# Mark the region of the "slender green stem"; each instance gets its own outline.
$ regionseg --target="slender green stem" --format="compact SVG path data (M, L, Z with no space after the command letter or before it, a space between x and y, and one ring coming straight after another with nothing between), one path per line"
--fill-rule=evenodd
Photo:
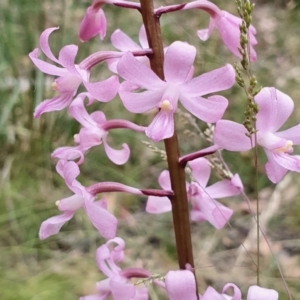
M189 215L184 167L179 165L179 159L180 155L179 150L176 129L174 129L174 135L170 138L164 140L172 188L174 196L170 197L172 204L172 210L177 252L178 260L180 269L186 269L188 265L194 268ZM152 50L153 54L149 55L151 68L161 79L164 79L163 66L164 54L159 19L154 14L153 0L141 0L141 11L147 35L149 46Z

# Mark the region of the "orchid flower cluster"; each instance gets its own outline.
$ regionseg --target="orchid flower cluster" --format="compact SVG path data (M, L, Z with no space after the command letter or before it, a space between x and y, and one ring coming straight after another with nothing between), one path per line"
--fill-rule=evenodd
M163 14L193 9L210 14L210 22L207 29L200 29L196 32L201 41L207 40L215 27L228 51L240 59L256 61L255 44L255 28L249 24L243 32L244 20L220 9L210 1L202 0L156 8L149 15L149 5L153 5L151 0L136 2L122 0L94 0L86 12L80 26L79 35L80 40L86 42L97 35L102 40L106 34L106 19L103 6L112 5L124 9L134 9L141 12L144 22L139 31L139 45L118 28L111 36L111 42L117 51L100 51L92 54L79 63L75 63L78 46L69 44L61 49L58 58L52 53L48 38L58 27L48 28L41 34L39 42L40 47L29 54L32 61L40 71L56 77L51 86L57 94L53 98L45 100L36 107L33 117L37 118L46 113L67 108L70 116L80 123L81 128L74 138L74 145L58 147L51 155L58 160L56 169L74 195L56 202L59 214L48 219L42 223L39 234L41 240L58 233L63 225L70 220L78 209L82 208L93 225L107 242L98 248L96 255L97 266L107 278L97 283L97 294L79 298L83 300L103 300L111 297L116 300L139 299L148 299L147 285L132 284L131 279L149 280L164 290L171 300L221 300L225 299L242 300L241 290L232 283L226 284L220 293L210 286L202 295L198 292L192 259L179 258L180 270L169 271L163 278L156 278L147 270L136 268L121 269L118 264L124 260L125 241L117 236L118 220L108 209L105 197L97 198L98 194L113 192L129 193L148 197L145 211L154 215L171 211L176 218L174 226L181 226L181 215L187 214L187 222L208 222L216 229L224 228L234 212L216 199L238 195L243 192L243 184L238 174L228 174L226 178L207 187L211 171L211 162L203 156L225 149L231 151L246 151L258 145L263 147L267 157L266 174L273 183L279 182L288 170L300 172L300 156L292 155L294 145L300 145L299 125L283 131L278 131L293 112L293 102L291 98L273 87L262 88L253 98L259 109L256 115L255 135L249 135L244 125L222 119L229 102L225 97L215 94L231 88L236 82L236 69L229 64L194 77L195 46L178 40L159 51L153 37L157 23ZM123 128L144 134L154 142L165 140L169 171L164 170L157 179L162 189L155 190L132 187L116 182L101 182L85 187L77 179L80 173L80 166L91 148L103 144L107 157L116 165L126 164L130 155L130 149L125 140L122 149L112 149L106 141L110 130ZM215 124L211 147L182 156L176 149L167 150L177 141L174 117L180 103L188 112L201 121ZM150 124L135 124L128 120L118 119L107 120L102 110L89 113L86 108L98 101L106 103L113 100L118 95L128 112L141 113L155 110L156 114ZM256 286L250 286L246 300L277 300L279 295L276 291ZM90 70L99 63L105 63L113 75L102 81L90 82ZM176 205L178 197L176 177L180 177L180 187L184 196L181 202L182 212ZM38 58L40 49L53 64ZM155 61L160 54L165 58L160 62ZM188 170L189 182L182 176ZM80 85L87 91L78 94ZM243 40L248 49L243 51ZM147 21L152 18L154 23ZM171 152L175 155L172 159Z

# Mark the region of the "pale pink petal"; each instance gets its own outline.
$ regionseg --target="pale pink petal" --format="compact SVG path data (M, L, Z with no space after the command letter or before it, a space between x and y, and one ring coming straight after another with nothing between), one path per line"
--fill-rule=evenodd
M76 179L76 177L79 176L80 172L78 165L74 162L73 161L69 161L67 162L63 162L64 164L62 171L63 171L63 176L62 176L65 181L66 184L70 190L77 194L81 196L84 196L86 192L85 193L85 189ZM60 165L62 161L59 161L57 165L57 169L61 167L58 165Z
M87 215L91 222L97 229L102 236L107 239L110 239L115 237L117 229L117 224L118 222L115 216L113 215L105 209L100 206L89 200L86 200L84 206L85 212L86 210Z
M134 285L130 283L127 283L125 279L120 276L113 276L115 277L111 278L110 283L111 290L113 297L114 300L117 300L134 299L134 297L136 293L136 289Z
M119 50L124 52L129 51L137 50L141 49L141 46L140 46L136 43L127 35L122 31L120 29L116 29L111 36L111 42L115 48L116 48Z
M74 95L76 92L78 88L81 83L82 82L80 78L75 75L69 73L65 76L60 77L56 79L55 79L54 83L56 84L55 89L56 89L62 94L67 93L71 93Z
M276 132L275 135L282 138L287 140L291 140L294 144L299 145L300 145L300 124L299 124L295 126L286 130L280 132Z
M199 158L189 162L189 165L191 169L193 178L194 178L201 187L205 188L207 184L210 177L211 169L211 168L208 161L204 158Z
M240 48L240 31L239 27L242 22L240 18L233 15L225 11L221 11L221 12L217 14L214 18L216 28L217 28L222 39L227 48L235 55L241 59L241 55L238 49ZM253 47L257 42L254 35L256 32L253 26L251 26L249 32L249 41L251 50L250 55L250 60L255 62L256 58L256 54Z
M265 166L266 172L268 177L273 183L277 183L284 177L288 170L285 168L281 166L275 161L273 153L270 151L265 151L268 157L268 161Z
M212 32L212 31L215 27L215 23L213 19L214 18L210 18L209 27L206 29L199 30L198 29L197 34L200 39L200 40L204 41L208 40L208 39L210 36Z
M235 186L234 186L230 180L222 180L206 188L206 192L213 198L218 198L216 199L238 195L241 193L241 190Z
M186 95L180 94L180 100L182 104L187 110L198 118L206 122L214 123L221 119L228 105L228 100L221 96L211 96L206 99L202 97L190 97Z
M236 175L232 176L231 181L232 184L241 191L243 191L244 187L240 177L238 174L234 174Z
M274 134L270 132L263 132L259 131L257 134L257 143L264 148L269 150L273 150L284 147L286 145L287 141L284 139L280 138Z
M71 102L73 97L73 92L69 93L64 93L50 99L47 99L40 103L35 109L34 114L34 118L38 118L39 117L44 113L46 112L57 111L61 110L68 106Z
M73 211L74 212L82 207L84 203L84 198L76 194L73 195L73 196L57 201L56 204L57 205L59 210L65 212L69 211Z
M218 293L215 289L209 286L206 290L202 297L201 296L201 300L226 300L226 298L222 295Z
M39 39L40 47L44 54L51 60L59 64L60 64L60 62L53 54L49 46L49 37L52 32L60 28L58 27L52 27L54 28L49 28L45 30L44 30Z
M101 102L107 102L111 100L117 95L119 86L119 82L118 77L114 75L105 80L98 82L92 83L84 81L83 83L89 93L96 99Z
M62 48L59 53L59 60L62 66L66 68L70 73L79 77L81 77L77 70L75 66L75 58L77 54L78 50L78 46L74 45L67 45Z
M84 42L87 41L98 34L101 40L105 37L106 33L106 18L104 13L102 9L93 9L92 7L88 7L88 8L84 17L80 25L79 34L79 36L80 40Z
M80 150L78 146L72 147L66 146L68 147L60 147L54 150L52 154L51 153L51 157L54 157L63 160L74 160L78 159L77 163L78 165L84 162L84 155L82 151Z
M126 109L131 112L135 113L139 113L147 111L152 109L156 107L159 103L160 102L163 95L164 90L157 90L153 91L151 90L138 93L131 92L127 91L128 83L124 82L120 85L119 94L121 99Z
M67 211L62 214L57 216L52 217L44 221L41 225L39 232L39 238L42 240L48 238L49 236L57 234L60 230L63 225L73 217L74 213L75 212L69 211Z
M166 52L164 62L164 75L167 82L181 84L187 80L189 74L195 58L196 54L196 48L184 42L176 41L169 46Z
M246 136L247 131L243 125L227 120L221 120L216 123L214 134L214 143L224 149L231 151L246 151L250 149L255 145L251 143L250 138Z
M196 288L196 283L195 278L192 272L187 270L179 270L177 271L169 271L166 275L165 281L167 293L170 300L195 300L197 299Z
M123 149L119 150L114 149L109 146L106 141L106 137L103 137L103 143L105 151L108 157L111 161L117 165L121 165L125 164L128 160L130 155L130 150L127 144L122 144Z
M300 156L298 155L290 155L287 153L273 153L273 155L274 161L284 168L293 171L300 172Z
M196 204L198 208L199 209L195 209L195 211L199 210L201 213L201 219L198 220L193 218L193 215L191 215L191 219L194 221L201 221L204 219L203 218L213 225L216 229L220 229L224 227L227 223L233 213L233 211L207 195L203 193L203 194L198 196L194 196L191 200L193 207L193 212Z
M247 300L278 300L279 297L278 292L272 289L268 289L257 286L250 286L247 296Z
M161 197L149 196L147 201L146 208L145 207L146 212L154 214L159 214L171 211L172 209L172 207L170 199L167 197Z
M108 298L111 294L110 282L110 278L108 278L103 280L102 280L96 283L96 288L99 293L99 295L104 298L100 298L102 299L108 299Z
M29 52L29 56L32 61L37 68L44 73L51 75L62 76L64 76L69 73L68 72L66 69L55 66L39 59L38 58L38 48L35 48L30 54Z
M147 128L145 132L147 136L155 142L168 138L172 137L174 133L174 122L173 115L174 115L172 111L161 109L155 117Z
M104 113L101 111L97 111L92 113L91 112L90 116L94 122L95 120L95 122L100 125L106 122L106 118Z
M154 72L142 63L136 59L134 57L129 51L123 55L118 64L117 70L119 75L126 80L147 89L151 90L155 90L159 89L164 88L165 84Z
M233 297L230 299L235 300L241 300L242 296L242 294L240 290L235 284L229 283L227 284L223 287L222 291L223 295L228 289L232 288L234 293Z
M293 100L287 95L274 88L264 88L255 96L255 100L259 107L259 111L257 115L257 120L256 124L259 131L270 132L275 132L284 124L291 114L293 110L294 106Z
M180 92L186 96L193 97L200 96L216 92L225 90L230 88L234 85L235 81L235 70L231 65L227 64L226 66L220 68L201 75L192 79L184 84L180 87Z
M143 49L149 48L149 46L146 33L145 27L146 26L142 25L139 31L139 39L140 45L141 45Z
M98 126L97 125L97 124L91 117L87 112L84 103L84 98L89 94L85 93L84 93L77 95L77 96L72 102L68 110L71 116L75 119L84 127Z
M158 179L159 185L165 190L172 190L171 185L170 176L169 171L165 170L163 170Z

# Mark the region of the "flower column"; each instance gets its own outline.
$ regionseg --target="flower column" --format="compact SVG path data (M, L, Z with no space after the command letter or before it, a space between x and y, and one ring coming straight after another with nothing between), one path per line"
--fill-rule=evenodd
M179 165L179 159L180 155L178 145L176 130L174 130L174 135L170 138L164 140L167 157L169 172L170 170L171 185L174 195L170 199L172 203L172 211L176 242L176 246L179 265L180 269L185 269L189 266L194 267L189 216L186 186L185 179L185 172L184 167ZM150 60L151 68L162 80L164 79L163 66L164 56L159 19L154 14L153 0L141 0L141 10L149 44L149 47L153 49L153 54L149 56Z

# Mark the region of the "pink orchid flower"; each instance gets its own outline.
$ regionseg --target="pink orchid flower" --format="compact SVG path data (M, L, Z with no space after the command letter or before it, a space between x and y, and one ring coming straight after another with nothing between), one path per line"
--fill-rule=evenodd
M145 29L144 25L142 25L139 32L139 39L140 45L133 41L129 36L119 29L115 30L113 34L111 36L111 42L114 47L119 50L123 52L126 52L131 51L129 52L138 51L144 49L148 49L149 47ZM113 59L107 60L108 66L111 72L117 73L117 65L120 59L116 58L117 59ZM145 56L141 56L136 59L147 66L150 66L149 59Z
M220 229L224 227L232 215L233 211L215 200L215 199L228 197L240 194L243 188L240 178L237 174L233 176L231 180L222 180L206 188L210 175L211 169L208 161L204 158L199 158L189 163L192 173L192 177L196 180L188 184L187 182L188 197L192 207L190 215L192 221L199 222L207 221L212 224L215 228ZM149 196L146 206L146 212L157 214L171 211L172 207L169 198L165 197L160 198L153 196ZM170 190L171 186L169 172L164 170L159 177L159 185L165 190Z
M259 111L257 115L256 127L257 131L257 141L258 145L262 146L268 158L266 165L266 172L269 179L274 183L279 182L289 170L293 171L300 172L300 155L290 155L293 151L293 144L300 145L300 124L289 129L277 132L278 130L286 121L292 113L294 106L292 99L287 95L272 87L270 88L264 88L255 96L255 101L259 107ZM247 151L255 146L255 140L252 136L252 140L246 136L247 131L243 125L227 120L219 120L216 125L214 135L214 143L223 149L231 151Z
M61 110L70 104L80 84L83 83L92 95L97 99L103 102L109 101L115 97L119 86L119 82L117 76L112 76L106 80L94 83L89 83L89 70L83 67L86 63L84 60L83 64L76 65L74 61L78 50L78 47L74 45L70 45L63 47L59 53L59 58L57 59L53 54L49 46L48 40L51 33L59 28L48 28L40 35L40 47L43 52L49 59L63 67L63 68L52 65L38 58L38 47L29 54L29 56L37 68L44 73L55 76L59 76L59 78L55 79L52 85L53 90L57 91L59 94L53 98L44 101L37 106L34 113L35 118L46 112ZM108 52L105 52L102 60L104 60ZM114 53L114 55L121 55L118 53Z
M74 192L73 196L57 201L56 204L59 210L63 212L62 214L49 218L41 224L39 235L40 239L45 239L52 235L54 235L58 233L63 225L72 218L76 210L83 208L92 223L104 238L109 239L115 237L117 226L117 220L114 215L107 211L107 205L105 200L95 201L95 196L88 192L86 188L81 185L76 179L80 172L77 164L73 162L59 161L56 167L57 171L65 181L70 190Z
M178 270L176 271L169 271L166 276L165 281L166 289L170 300L197 300L196 287L196 283L195 278L192 272L188 270ZM201 300L242 300L242 294L239 288L235 284L229 283L223 287L222 294L219 294L213 287L208 287L203 296L199 295ZM251 286L248 291L247 300L278 300L278 294L275 290L271 289L262 288L258 286ZM234 295L230 296L224 293L230 288L232 288Z
M187 110L200 119L206 122L216 122L221 118L228 104L227 99L221 96L214 95L206 99L201 96L203 95L230 88L235 83L235 72L232 66L229 65L191 79L191 72L196 53L196 48L186 43L177 41L170 45L165 54L164 67L165 81L161 80L155 73L140 62L135 59L131 53L127 53L123 55L117 67L119 75L127 80L120 85L119 93L124 105L130 112L137 113L145 112L154 108L160 109L158 113L146 130L146 135L153 140L157 141L171 137L174 132L174 125L173 114L176 112L178 99ZM147 90L137 93L131 91L142 88Z
M240 26L242 23L242 19L231 14L226 11L221 10L213 3L209 1L203 0L198 0L187 3L162 7L155 10L155 14L159 16L164 13L175 11L193 9L197 9L205 11L210 14L210 21L208 29L199 30L197 33L198 37L203 41L206 41L210 36L214 28L217 29L225 46L235 55L240 58L242 57L239 51L240 45ZM250 51L250 61L256 61L257 57L254 47L257 43L257 41L255 37L256 31L254 27L250 24L248 37L249 41Z
M140 4L128 1L120 0L94 0L91 6L87 10L85 15L80 25L79 33L79 37L82 42L87 41L98 34L101 40L105 37L106 33L107 25L106 18L104 12L101 7L105 4L112 4L112 5L124 7L136 9L140 10Z
M91 148L103 143L105 151L109 159L117 165L121 165L127 162L130 154L130 150L127 144L122 145L123 149L117 150L110 147L106 141L109 130L119 128L126 128L140 132L145 132L145 127L140 126L125 120L111 120L107 121L103 112L99 111L93 112L92 114L88 114L84 105L84 98L88 96L90 105L95 100L87 93L81 93L73 101L69 108L70 115L80 123L83 127L77 135L76 133L74 140L78 145L74 147L62 147L58 148L52 153L52 157L67 160L72 160L79 159L78 164L81 164L84 160L84 154Z
M242 294L239 288L235 285L231 283L228 283L223 287L222 294L219 294L214 288L210 287L209 286L203 295L200 299L203 300L242 300ZM272 289L268 289L257 286L250 286L250 287L247 294L247 299L245 300L278 300L278 292ZM233 290L234 294L233 296L229 296L229 295L224 293L230 288L234 289Z
M97 288L98 294L81 297L80 300L104 300L113 298L115 300L123 300L127 299L136 300L148 300L148 290L144 287L138 287L129 282L130 278L148 278L151 274L147 271L140 268L130 268L123 270L117 266L116 262L122 262L124 258L124 253L125 243L123 239L117 237L108 241L103 245L97 249L96 255L96 259L98 267L108 278L97 283ZM117 245L112 248L115 243Z

